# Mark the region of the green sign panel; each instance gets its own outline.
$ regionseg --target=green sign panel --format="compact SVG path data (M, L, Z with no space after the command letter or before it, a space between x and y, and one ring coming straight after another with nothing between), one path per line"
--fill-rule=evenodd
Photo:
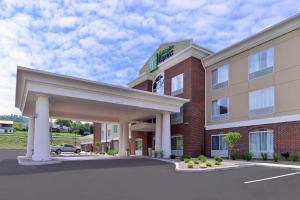
M158 64L159 64L163 62L174 54L173 48L174 48L173 44L172 46L170 46L156 53L150 58L148 66L149 72L153 72L154 71L158 68Z

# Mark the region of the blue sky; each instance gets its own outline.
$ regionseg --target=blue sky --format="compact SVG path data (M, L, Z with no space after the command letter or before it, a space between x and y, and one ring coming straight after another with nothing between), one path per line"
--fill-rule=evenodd
M218 51L259 31L300 12L299 0L254 0L250 1L236 0L207 0L167 0L163 1L137 0L118 1L114 0L103 1L73 0L60 1L32 0L0 0L0 114L20 113L14 106L16 66L19 65L103 82L120 85L124 85L138 75L138 70L160 43L192 38L195 43L214 51Z

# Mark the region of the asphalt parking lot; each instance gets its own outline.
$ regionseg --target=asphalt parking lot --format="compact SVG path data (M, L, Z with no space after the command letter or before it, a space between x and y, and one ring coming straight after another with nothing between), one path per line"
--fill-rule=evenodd
M87 161L65 162L61 164L44 166L18 166L15 156L24 154L24 152L19 150L0 150L0 200L17 200L15 199L30 200L39 199L46 200L60 199L77 200L90 199L95 198L109 200L129 200L141 199L145 200L156 199L165 199L180 200L187 199L224 200L228 199L233 200L258 200L262 199L266 200L299 199L300 193L300 175L299 171L284 169L261 167L248 167L228 170L224 171L206 172L176 172L173 165L164 162L148 159L101 160ZM288 176L278 177L277 176L289 174ZM265 180L263 179L273 177L273 178Z

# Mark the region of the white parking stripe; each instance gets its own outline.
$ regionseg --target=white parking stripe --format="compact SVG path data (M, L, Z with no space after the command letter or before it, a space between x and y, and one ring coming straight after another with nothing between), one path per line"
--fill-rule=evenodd
M298 174L300 174L300 172L296 172L294 173L286 174L278 176L271 177L262 179L259 179L251 181L244 182L245 184L257 182L268 180L279 178L283 177L290 176Z

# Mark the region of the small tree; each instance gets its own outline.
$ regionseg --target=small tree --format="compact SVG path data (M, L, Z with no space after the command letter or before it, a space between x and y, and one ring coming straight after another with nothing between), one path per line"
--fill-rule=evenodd
M224 140L228 146L229 150L229 159L232 157L230 156L232 151L234 148L238 140L240 139L241 135L239 132L229 132L225 135Z

